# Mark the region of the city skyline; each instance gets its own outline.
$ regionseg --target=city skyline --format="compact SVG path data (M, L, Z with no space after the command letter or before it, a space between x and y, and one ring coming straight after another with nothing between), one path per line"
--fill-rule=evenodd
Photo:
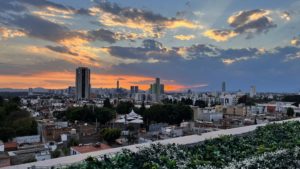
M175 2L171 0L161 1L155 0L151 1L129 0L124 1L110 0L106 1L98 0L85 1L81 0L10 0L12 1L0 1L0 88L16 88L20 89L40 87L57 89L73 86L75 77L74 70L78 67L89 67L92 73L91 78L92 87L115 88L118 79L121 87L139 86L141 90L147 90L156 77L161 77L167 91L176 91L190 89L204 91L221 90L220 85L226 81L226 90L231 91L241 90L249 91L251 86L256 86L258 92L270 91L279 92L298 92L300 88L300 79L296 78L300 71L300 35L299 14L300 1L288 0L284 2L277 0L267 3L256 1L247 2L239 0L220 0L216 6L216 0L188 0Z

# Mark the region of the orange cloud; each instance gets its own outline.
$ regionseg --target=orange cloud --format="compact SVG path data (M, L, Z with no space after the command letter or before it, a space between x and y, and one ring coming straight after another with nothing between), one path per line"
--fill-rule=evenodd
M157 30L162 28L167 29L185 28L192 29L202 28L202 26L194 23L190 21L182 19L172 19L164 18L160 20L154 21L155 20L150 21L145 19L143 15L132 18L124 16L120 16L110 12L104 10L97 7L93 7L89 9L91 13L91 15L98 16L101 23L107 26L114 27L125 27L133 29L137 29L141 30L149 37L154 37L158 38L162 36L163 32ZM135 10L129 10L130 13L138 12L137 13L136 15L140 15L144 12L141 10L133 11Z
M193 35L175 35L174 38L181 40L190 40L195 38L195 36Z
M218 42L221 42L226 41L238 35L239 34L234 31L230 30L217 30L211 29L213 30L208 30L203 33L203 35Z
M24 31L9 29L10 28L0 27L0 28L0 37L1 39L5 39L17 37L22 37L27 35L23 32Z
M42 87L52 89L63 89L69 86L75 86L75 73L67 71L63 72L45 72L34 74L23 76L25 75L0 75L0 79L6 79L0 82L0 88L17 88L22 89L27 88ZM140 89L144 90L148 90L149 86L152 81L154 82L154 78L152 77L141 76L125 75L96 74L91 74L91 83L93 88L116 88L116 81L120 79L120 87L128 89L133 85L138 85ZM173 81L169 81L165 85L165 91L177 91L192 87L179 84ZM149 84L145 83L138 84L144 81L150 82Z

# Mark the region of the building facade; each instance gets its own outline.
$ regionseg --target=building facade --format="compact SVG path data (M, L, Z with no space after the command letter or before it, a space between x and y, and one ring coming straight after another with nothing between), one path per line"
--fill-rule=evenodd
M85 67L80 67L76 69L76 99L79 100L88 100L90 97L90 92L91 88L90 81L90 69L89 69Z
M164 94L164 85L160 83L160 78L156 78L155 83L153 84L151 84L150 89L150 93L154 95L154 100L158 102L159 100L160 102L160 98L161 94Z

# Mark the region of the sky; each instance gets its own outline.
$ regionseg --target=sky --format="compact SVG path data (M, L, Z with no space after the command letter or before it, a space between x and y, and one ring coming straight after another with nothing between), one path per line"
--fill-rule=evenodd
M226 82L227 90L234 91L240 90L249 92L250 86L255 85L258 91L265 92L300 92L300 10L300 0L294 0L178 0L49 0L0 0L0 88L15 88L22 89L40 87L56 89L74 86L75 69L82 66L89 67L92 72L92 88L114 88L118 79L122 88L128 88L132 85L136 85L145 90L149 88L149 84L154 82L154 77L160 77L168 91L180 91L190 89L197 91L210 91L221 90L222 81Z

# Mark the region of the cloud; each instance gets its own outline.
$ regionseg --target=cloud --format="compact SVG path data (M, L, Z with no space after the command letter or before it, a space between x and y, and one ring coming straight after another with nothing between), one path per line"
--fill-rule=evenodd
M75 36L83 36L78 32L72 31L68 28L66 27L41 18L40 17L28 14L23 14L25 15L12 15L13 19L7 19L7 22L12 26L16 27L21 30L25 32L28 36L54 42L57 42L61 40Z
M259 57L263 54L267 54L269 51L253 48L231 49L224 49L217 47L213 45L197 44L187 47L177 47L167 48L161 43L152 39L148 39L143 41L142 47L125 47L117 46L105 47L101 49L104 52L111 56L122 59L132 59L136 61L129 64L140 63L156 63L154 64L171 62L175 60L195 60L203 58L216 58L221 59L224 64L231 64L235 62L241 61L245 61L251 59L255 59Z
M220 42L227 41L227 40L232 38L238 35L239 34L232 30L215 30L211 29L213 30L208 30L203 33L203 35L218 42Z
M257 59L258 57L254 55L255 56L248 56L233 58L234 59L230 58L228 59L224 58L223 57L222 62L227 65L230 65L234 63L242 61L246 61L250 59Z
M290 42L291 45L295 46L299 46L300 44L300 36L296 37L294 37Z
M152 37L161 37L161 31L165 29L172 29L181 28L196 29L200 26L192 22L184 19L168 18L163 16L159 14L156 14L150 11L143 10L135 8L125 7L120 7L118 4L105 1L94 1L98 4L96 6L90 9L92 15L99 16L101 23L107 26L115 27L118 26L125 27L133 29L139 29L145 32Z
M89 41L104 41L110 43L115 43L118 41L124 40L128 40L133 41L137 39L141 39L145 38L145 35L141 34L140 34L129 32L123 33L125 32L113 32L109 30L101 28L102 29L88 31L86 32L86 36Z
M203 35L219 42L227 41L228 40L238 35L242 34L246 35L246 39L251 38L257 34L263 33L267 33L270 29L277 27L277 26L273 21L271 17L271 15L272 11L268 10L260 9L254 9L256 10L240 11L238 12L229 17L227 21L231 29L215 29L207 30L207 31L203 33Z
M279 14L281 19L288 21L292 20L291 19L291 14L289 12L285 11L286 12L280 12L280 14Z
M114 43L116 42L115 33L111 31L103 29L99 29L97 30L93 30L88 32L88 38L92 40L93 41L99 40L101 41L105 41L110 43Z
M284 62L287 62L292 61L298 59L300 59L300 50L299 52L292 54L288 54L285 59Z
M3 40L16 37L22 37L27 35L22 31L20 30L11 29L3 27L0 27L0 39L4 39Z
M137 61L135 62L145 62L154 63L167 61L170 57L174 57L178 56L175 50L170 50L162 46L159 46L157 42L156 44L151 44L147 42L143 47L126 47L116 46L106 47L102 48L102 50L112 56L123 59L133 59Z
M69 54L74 56L78 56L78 54L70 51L68 48L61 46L47 46L45 47L53 51L61 53Z
M195 38L195 36L193 35L175 35L174 38L185 41L186 40L190 40Z

